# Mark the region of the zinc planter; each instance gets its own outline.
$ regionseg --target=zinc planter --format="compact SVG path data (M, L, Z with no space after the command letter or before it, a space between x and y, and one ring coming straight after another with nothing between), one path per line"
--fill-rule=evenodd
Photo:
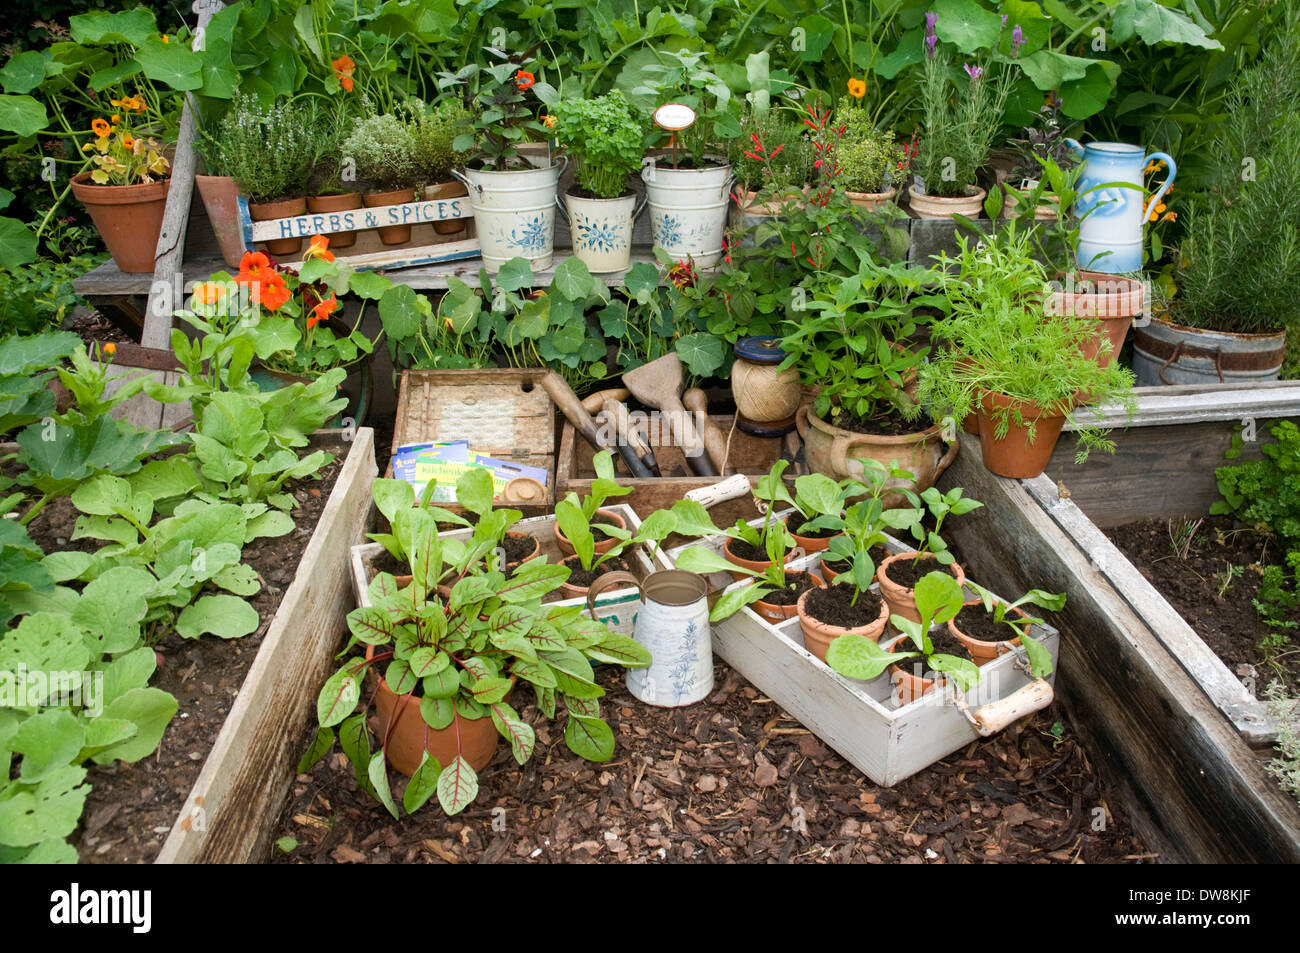
M224 262L231 268L238 268L244 249L242 230L240 223L238 201L239 189L233 178L226 176L195 175L195 179L206 213L219 245Z
M415 188L406 188L376 193L366 193L361 197L366 208L380 208L413 202L415 198ZM381 241L385 245L399 245L409 241L411 237L411 225L394 224L380 227L376 229ZM383 220L388 216L383 212L379 212L380 219Z
M554 231L558 180L568 161L563 159L547 168L510 171L489 171L468 169L451 173L467 187L476 225L483 266L492 275L508 260L519 256L528 260L534 272L549 268L553 260Z
M153 273L156 249L162 225L170 179L152 183L123 186L99 185L91 182L89 171L74 176L70 184L74 195L85 207L118 268L125 273Z
M922 194L914 186L909 188L908 194L910 207L918 217L934 219L951 218L955 213L970 218L978 218L983 210L983 203L987 194L984 189L973 186L966 187L965 197L946 197Z
M674 260L692 259L697 267L713 267L721 257L724 232L727 218L730 186L733 180L730 164L696 169L676 169L656 164L647 166L642 172L650 210L654 247L663 249Z
M635 194L609 199L580 197L571 192L565 194L563 206L557 201L557 206L569 222L573 254L586 264L590 272L600 274L627 270L630 266L633 223L645 205L637 207Z
M306 197L299 197L264 203L248 203L250 217L254 221L264 221L281 219L304 214L306 210ZM267 253L279 257L294 256L302 247L302 238L281 238L265 242Z
M1153 319L1148 325L1135 329L1133 366L1139 386L1260 382L1278 380L1286 346L1286 331L1262 334L1243 334L1212 331L1181 326L1163 319Z
M314 196L307 197L307 212L314 214L329 214L360 209L363 205L361 193L354 191L346 193ZM353 231L329 233L328 237L331 249L338 249L350 247L355 244L357 234Z

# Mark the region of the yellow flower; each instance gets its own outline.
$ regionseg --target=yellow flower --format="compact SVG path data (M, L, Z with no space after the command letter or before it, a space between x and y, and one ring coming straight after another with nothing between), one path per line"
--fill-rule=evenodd
M92 130L97 137L107 137L111 131L111 128L108 122L101 118L96 118L91 122Z
M556 118L552 115L546 115L543 119L543 124L548 128L554 129L556 125Z
M116 344L112 342L107 342L102 347L102 353L110 357L114 356L116 351Z
M168 45L169 41L169 40L168 36L164 34L161 38L163 43Z
M193 292L195 300L201 304L208 305L215 304L222 297L224 290L219 284L212 282L206 282L196 285Z
M1159 203L1155 209L1156 213L1162 213L1166 211L1166 203Z
M120 123L120 119L119 115L115 114L111 118L111 122L113 125L117 125Z
M858 99L864 98L866 90L866 85L864 80L854 78L850 78L847 84L849 94Z
M130 134L121 134L120 139L123 147L129 150L133 149L136 141Z

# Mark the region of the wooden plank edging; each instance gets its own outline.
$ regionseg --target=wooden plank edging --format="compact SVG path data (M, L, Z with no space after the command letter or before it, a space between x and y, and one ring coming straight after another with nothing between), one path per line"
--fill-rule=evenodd
M240 863L261 861L267 853L274 824L292 782L305 731L314 716L317 690L329 673L346 627L344 620L354 601L346 566L348 548L364 539L365 521L371 507L371 487L377 475L373 429L359 427L317 525L228 716L173 828L161 849L155 863Z

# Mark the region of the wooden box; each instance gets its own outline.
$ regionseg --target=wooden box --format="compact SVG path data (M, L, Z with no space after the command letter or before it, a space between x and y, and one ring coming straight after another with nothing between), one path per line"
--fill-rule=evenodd
M999 713L1026 714L1050 704L1055 671L1044 682L1030 678L1018 653L1005 654L981 667L981 681L957 702L951 694L936 689L915 700L902 705L888 671L868 682L840 675L806 650L797 616L775 626L746 606L732 616L711 626L714 652L877 784L891 786L991 732L978 731L971 718L991 724L999 722ZM1056 628L1035 624L1030 633L1049 650L1055 667L1060 639ZM822 560L818 553L791 560L788 568L817 570ZM708 575L712 587L744 586L749 582L733 583L726 572ZM697 542L721 552L722 537L713 537ZM910 551L911 547L891 538L887 545L891 552ZM880 641L885 645L900 636L890 627ZM668 552L673 560L684 546ZM977 597L967 589L967 598Z
M540 383L546 369L527 368L521 369L453 370L403 370L400 382L392 447L394 455L400 446L433 441L469 440L470 449L501 459L546 470L547 478L544 498L536 503L498 503L522 510L527 515L545 515L554 507L556 482L554 405ZM392 477L391 461L384 476ZM440 504L456 511L455 504Z
M595 601L595 620L606 623L615 633L632 636L638 607L642 601L637 588L626 587L602 591ZM352 546L350 557L350 573L357 605L369 606L367 591L372 575L370 563L384 551L381 544L369 543ZM557 545L553 529L555 520L553 515L524 518L511 528L511 532L527 533L540 541L542 554L551 562L558 563L564 558ZM646 546L624 551L624 557L632 566L632 573L642 579L654 571L674 568L662 550L652 553ZM630 506L612 504L603 508L619 514L624 518L630 531L635 532L642 523ZM442 533L443 538L466 538L472 533L468 528ZM555 600L554 605L586 605L585 598Z

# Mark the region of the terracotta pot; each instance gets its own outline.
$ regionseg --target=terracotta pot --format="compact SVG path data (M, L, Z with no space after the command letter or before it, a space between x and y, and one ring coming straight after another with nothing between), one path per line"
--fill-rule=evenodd
M1011 651L1010 645L1018 646L1021 640L1017 637L1001 642L991 642L973 638L966 635L959 630L954 619L947 623L948 630L965 648L977 665L981 665ZM962 607L976 606L983 610L983 601L978 599L965 602ZM1010 610L1021 619L1028 619L1028 614L1018 607Z
M961 429L966 433L978 437L980 436L980 430L979 417L978 413L970 413L962 420Z
M913 212L920 218L950 218L954 214L960 214L969 218L978 218L982 213L986 190L973 186L966 187L965 197L947 197L919 194L914 186L908 190L909 204Z
M830 540L835 536L844 534L839 533L823 538L800 535L794 532L793 526L804 520L800 514L792 514L786 518L785 523L787 529L795 540L797 545L801 547L805 553L813 553L824 552L829 546Z
M902 704L906 704L921 697L935 686L934 678L926 678L902 668L901 664L905 664L914 668L919 665L924 671L925 659L919 655L900 664L889 666L889 671L892 683L897 690ZM915 651L915 645L906 635L887 646L886 651L893 653L898 646L898 652Z
M387 741L384 747L387 761L397 770L408 777L412 776L419 766L424 749L445 768L457 756L457 737L460 742L460 753L476 772L480 772L490 763L497 748L499 735L491 716L468 720L456 712L453 723L444 729L436 730L428 727L420 712L420 699L412 695L397 696L376 671L378 686L375 699L379 735L388 727ZM366 658L372 658L375 650L373 646L367 646Z
M778 624L796 615L798 606L803 600L806 593L801 594L798 601L794 604L785 605L767 602L761 599L755 601L751 606L761 617L774 624ZM827 583L814 573L807 572L813 588L825 588Z
M238 268L245 249L238 205L239 189L233 178L226 176L195 175L195 181L211 226L219 244L224 262L231 268Z
M415 198L415 188L406 188L377 193L366 193L361 197L366 208L379 208L413 202ZM376 229L382 243L386 245L398 245L409 241L411 236L411 225L387 225ZM380 213L378 217L380 221L387 221L387 213Z
M734 564L757 573L763 573L771 564L771 560L763 560L759 561L744 559L732 553L731 546L736 541L728 537L724 543L724 558ZM732 571L732 576L734 581L740 581L753 578L745 573Z
M590 587L583 585L575 585L566 580L560 587L561 596L566 599L586 597ZM577 554L563 558L562 563L575 571L581 570L581 563Z
M328 214L354 210L362 208L362 198L359 192L354 191L342 194L307 196L307 211L314 214ZM356 243L356 231L343 231L328 234L329 246L332 250L350 247Z
M846 191L845 196L856 206L868 211L874 211L893 201L897 193L897 189L891 187L887 192L869 193Z
M1083 271L1068 277L1063 290L1049 292L1043 304L1047 316L1075 316L1095 319L1097 327L1097 337L1082 348L1083 355L1090 360L1097 359L1102 349L1102 342L1108 339L1111 345L1109 352L1097 363L1104 368L1110 366L1118 355L1134 318L1143 312L1144 290L1142 282L1131 278L1097 272Z
M626 523L623 517L617 513L606 509L596 510L595 518L590 522L595 523L602 522L626 529ZM562 533L557 520L553 525L553 531L560 551L567 556L574 555L575 551L572 545ZM621 541L613 537L600 541L596 541L594 549L595 555L602 555Z
M264 221L302 215L306 212L306 197L301 197L266 203L248 203L250 217L255 221ZM282 238L265 242L266 252L280 258L296 255L302 247L302 238Z
M823 560L820 564L820 572L822 576L828 584L833 583L838 576L843 572L848 570L838 570L834 569L829 561Z
M807 650L821 661L825 662L827 650L833 641L843 635L851 633L858 634L877 642L884 633L889 620L890 610L889 605L882 601L881 613L877 619L868 625L850 628L826 624L809 615L806 608L808 592L805 592L797 602L796 609Z
M1049 415L1036 404L1017 400L1001 394L985 393L981 399L980 416L981 445L984 465L989 471L1001 476L1020 479L1032 478L1042 473L1050 458L1065 421L1064 415ZM1013 418L1004 439L995 439L992 415L996 409L1019 404L1022 417L1027 423L1032 419L1037 421L1035 439L1031 445L1028 441L1029 432L1027 427L1017 426Z
M887 574L889 567L895 563L916 558L916 552L894 554L882 561L877 570L876 578L880 585L881 593L892 612L914 622L920 622L920 617L915 605L914 590L903 586L893 581ZM954 576L959 586L964 586L966 579L961 565L955 562L946 567ZM921 560L930 560L936 557L928 552L921 555ZM944 568L936 563L934 569Z
M888 466L894 463L917 476L914 481L892 480L886 485L895 491L884 494L882 504L886 509L904 505L905 499L899 489L908 488L919 493L930 487L955 459L959 449L959 442L954 442L945 449L941 436L941 427L937 424L920 432L898 436L878 436L854 432L837 427L812 414L809 405L803 405L796 413L796 423L805 446L805 456L810 468L838 480L848 478L861 479L864 471L857 459L870 458Z
M426 187L424 195L426 200L447 199L453 199L468 196L468 190L461 182L454 180ZM456 234L466 227L467 218L461 218L434 222L434 229L437 234L444 235Z
M1058 216L1059 206L1059 197L1049 195L1040 201L1035 209L1034 218L1041 221L1055 220ZM1016 209L1020 201L1013 195L1007 193L1004 197L1004 201L1001 218L1006 219L1014 218L1017 214Z
M117 266L122 272L135 274L154 273L155 255L163 220L170 179L148 184L123 186L97 185L90 180L90 171L75 175L70 183L74 195L85 207Z

